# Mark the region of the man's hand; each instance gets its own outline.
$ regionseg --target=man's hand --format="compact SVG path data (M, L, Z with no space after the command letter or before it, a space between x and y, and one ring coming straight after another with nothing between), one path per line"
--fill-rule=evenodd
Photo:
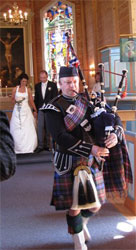
M117 135L115 133L111 133L105 141L105 145L107 148L111 148L115 146L118 142Z
M99 158L99 160L105 161L103 160L105 159L101 158L109 155L109 150L107 148L101 147L94 145L92 147L91 154L94 156Z

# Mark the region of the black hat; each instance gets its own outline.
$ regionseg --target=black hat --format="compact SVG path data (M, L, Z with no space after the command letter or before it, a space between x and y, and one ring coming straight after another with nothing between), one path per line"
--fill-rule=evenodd
M71 67L61 66L60 69L59 74L59 78L68 77L74 76L78 76L78 73L76 68L75 67Z

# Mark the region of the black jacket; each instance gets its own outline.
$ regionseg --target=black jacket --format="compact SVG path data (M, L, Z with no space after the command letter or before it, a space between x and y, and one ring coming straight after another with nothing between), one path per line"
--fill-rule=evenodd
M41 87L42 83L40 82L35 85L35 96L34 100L37 110L42 107L44 103L46 104L50 101L56 96L58 95L58 90L56 84L54 82L48 81L47 85L46 92L44 99L43 98L42 93L42 89Z
M8 179L15 174L16 166L16 156L14 150L14 143L11 133L10 135L9 122L6 115L3 111L0 111L0 181L2 181Z
M105 116L104 115L99 116L95 118L89 118L92 112L88 106L87 110L84 108L82 113L80 110L81 105L76 103L80 97L70 98L65 97L61 95L52 100L52 102L46 106L44 111L46 115L46 120L48 129L56 142L59 146L59 151L63 152L68 153L69 151L75 154L75 153L80 155L89 157L91 150L93 144L101 146L99 134L104 141L105 137L104 131L105 127L109 123L111 127L112 113L110 118L106 112L101 113L107 114L108 120L104 122ZM72 123L70 116L66 122L66 117L69 113L68 109L74 105L79 105L79 111L80 116L79 118L76 111L73 117L73 120L75 124L75 128L69 130L66 124L68 124L71 129ZM113 123L114 131L118 138L118 140L120 136L122 141L122 133L121 124L119 116L115 115L114 120L114 125ZM97 123L97 129L92 125ZM82 120L80 121L81 116L83 116ZM116 124L117 126L119 128L116 128ZM88 125L91 124L91 126ZM103 117L104 116L104 120Z

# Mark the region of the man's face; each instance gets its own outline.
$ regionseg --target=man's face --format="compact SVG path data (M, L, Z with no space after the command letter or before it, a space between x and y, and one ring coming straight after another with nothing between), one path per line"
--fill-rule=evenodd
M62 91L62 95L63 94L67 96L72 97L76 96L76 93L73 91L79 92L79 77L77 76L73 76L75 77L64 77L60 79L60 87Z
M46 73L42 72L40 74L40 81L44 83L47 81L48 77L48 75Z

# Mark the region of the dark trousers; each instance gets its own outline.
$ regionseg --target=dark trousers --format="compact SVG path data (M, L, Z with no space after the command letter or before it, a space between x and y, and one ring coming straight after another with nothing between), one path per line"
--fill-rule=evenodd
M45 113L42 111L38 111L38 146L39 148L50 147L50 135L47 129L46 124Z

